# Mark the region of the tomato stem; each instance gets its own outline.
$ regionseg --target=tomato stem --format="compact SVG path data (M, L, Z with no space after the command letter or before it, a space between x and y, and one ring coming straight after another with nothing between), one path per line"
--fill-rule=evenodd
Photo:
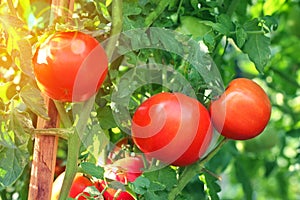
M113 53L116 46L117 40L118 40L118 36L121 32L123 27L123 11L122 13L123 5L123 1L121 0L113 0L112 3L112 27L109 42L107 47L106 50L107 55L110 61L112 60Z
M77 171L77 163L81 141L78 134L76 130L75 130L74 134L70 134L68 140L68 151L65 175L59 198L59 200L63 200L67 199L72 183ZM62 124L67 128L72 128L73 124L68 115L63 104L64 103L58 102L60 101L55 101L55 104L57 108Z
M204 164L210 160L221 148L229 139L227 138L223 138L217 146L206 156L201 160L200 161L193 164L184 168L184 170L181 175L178 182L177 186L173 188L169 194L168 199L170 200L174 200L176 197L184 188L194 176L198 175L203 168Z
M167 7L170 3L170 1L168 0L160 0L155 10L148 15L145 20L145 27L149 27L159 16Z
M47 129L35 129L33 130L33 134L40 135L47 135L58 136L64 139L68 139L69 135L70 135L74 133L74 130L70 129L58 128L49 128Z

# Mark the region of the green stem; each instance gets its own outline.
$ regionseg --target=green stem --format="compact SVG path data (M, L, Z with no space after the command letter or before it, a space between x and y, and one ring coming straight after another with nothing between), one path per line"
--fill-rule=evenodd
M113 53L118 39L118 35L122 32L123 24L123 1L121 0L113 0L112 3L112 28L108 45L106 49L106 52L109 59L110 60L112 59Z
M69 192L72 185L72 183L77 172L77 168L78 168L77 164L79 152L81 141L77 133L76 131L76 133L70 136L68 142L68 151L66 167L64 181L63 179L63 184L61 190L60 197L59 195L59 200L64 200L68 198Z
M145 20L145 27L149 27L159 16L162 12L166 9L170 2L169 0L160 0L155 10L148 15Z
M241 0L232 0L228 8L226 13L227 15L232 16L232 15L236 9L238 4L239 4L239 1Z
M74 178L77 172L77 164L80 146L81 145L81 141L79 137L77 132L75 130L75 133L70 135L68 139L68 151L65 175L59 198L59 200L63 200L67 199ZM73 126L72 122L69 117L65 110L64 106L61 102L55 101L55 104L59 114L61 121L65 128L70 128Z
M193 177L197 175L202 169L205 163L209 161L221 148L228 140L228 138L224 138L209 154L200 161L196 163L186 167L182 173L179 179L179 181L176 187L173 188L169 194L168 199L170 200L174 200L179 193L180 193Z
M56 136L60 137L64 139L68 139L69 135L73 134L74 132L75 131L70 129L56 128L50 128L46 129L35 129L33 130L33 134L42 135L49 135Z

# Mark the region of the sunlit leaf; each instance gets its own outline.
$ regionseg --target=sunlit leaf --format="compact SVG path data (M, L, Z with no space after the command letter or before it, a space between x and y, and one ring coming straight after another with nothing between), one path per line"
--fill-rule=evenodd
M9 186L13 184L21 175L25 167L28 163L29 155L27 149L27 144L16 148L1 148L0 151L0 156L1 160L0 165L0 183L1 183L5 186Z
M25 85L20 92L20 96L22 100L29 109L36 114L41 117L47 120L49 119L48 113L45 105L43 97L41 96L41 92L35 87L31 85Z

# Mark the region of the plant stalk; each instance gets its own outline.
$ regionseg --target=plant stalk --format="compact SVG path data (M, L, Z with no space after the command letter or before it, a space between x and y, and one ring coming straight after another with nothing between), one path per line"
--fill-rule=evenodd
M205 157L200 161L196 163L186 167L182 173L179 179L178 185L171 190L168 197L169 200L174 200L179 193L180 193L193 177L199 174L206 162L208 162L221 148L229 139L227 138L223 138L217 146Z

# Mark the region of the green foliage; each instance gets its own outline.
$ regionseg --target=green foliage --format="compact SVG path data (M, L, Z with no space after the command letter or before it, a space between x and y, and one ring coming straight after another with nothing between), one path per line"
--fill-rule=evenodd
M299 199L300 159L299 143L300 115L299 24L299 1L253 1L223 0L217 1L195 0L123 0L122 14L123 18L118 20L123 24L120 36L111 61L109 76L94 100L81 104L66 104L65 108L80 136L82 142L80 170L95 178L103 179L104 168L97 165L98 156L103 152L110 150L112 145L121 138L127 137L131 125L128 119L140 103L151 95L163 91L180 91L193 96L207 105L211 99L219 94L234 77L245 77L254 79L263 86L270 98L273 106L271 121L262 135L249 141L230 141L211 159L204 164L205 169L197 168L196 174L180 192L176 199ZM110 40L113 7L111 0L102 0L92 1L84 0L76 1L74 9L75 23L61 23L58 18L54 26L49 27L49 11L41 12L46 3L32 4L28 1L18 1L14 8L5 1L1 1L0 10L0 100L0 200L11 199L14 193L18 193L21 199L26 199L29 183L32 142L37 117L48 118L43 99L35 84L32 68L31 58L39 39L49 31L69 29L75 28L93 35L108 49ZM158 170L148 171L127 186L137 195L137 199L167 199L170 192L179 185L184 169L167 166ZM60 141L58 154L61 159L66 159L65 143ZM129 111L125 118L116 118L116 112ZM130 147L130 151L138 152L134 147ZM62 128L59 133L70 131ZM204 93L210 89L212 93ZM149 68L152 74L148 76Z

